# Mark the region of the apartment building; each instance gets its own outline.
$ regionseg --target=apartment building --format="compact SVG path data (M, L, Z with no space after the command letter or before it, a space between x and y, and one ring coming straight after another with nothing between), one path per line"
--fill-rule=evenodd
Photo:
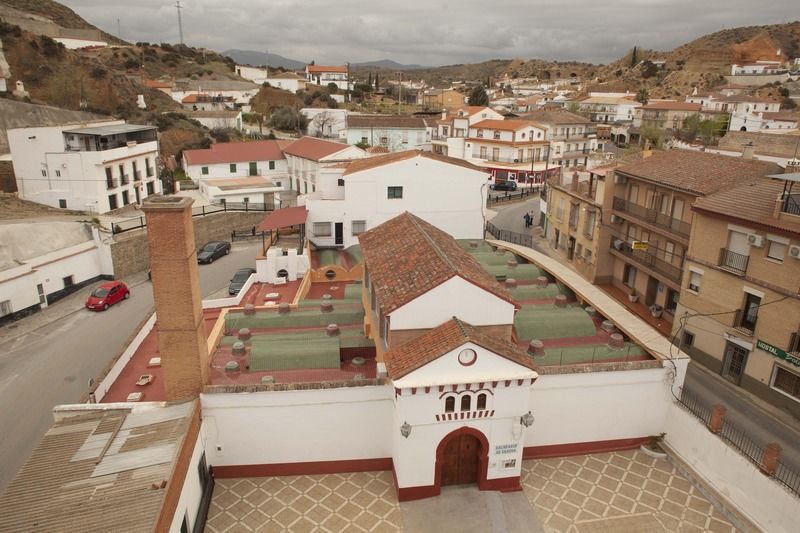
M427 108L435 110L444 109L454 110L462 107L466 105L468 99L466 95L457 91L450 89L433 89L420 93L420 104Z
M523 116L523 119L533 121L546 128L545 140L550 144L550 160L552 164L566 168L571 168L579 166L587 167L589 154L598 148L597 131L596 127L592 121L582 116L560 109L541 109Z
M591 96L578 102L582 112L589 113L592 122L601 123L632 123L635 110L643 105L631 97L609 96Z
M682 280L681 297L673 327L676 342L695 360L764 400L791 412L796 416L800 415L800 244L800 194L790 191L799 189L800 174L795 173L750 180L734 188L698 199L693 207L694 217L691 239Z
M470 162L489 171L493 179L497 181L513 180L520 181L541 181L548 166L549 146L546 136L546 128L530 120L505 120L485 119L469 126L468 136L465 140L465 159Z
M347 65L336 66L307 65L305 70L306 74L306 83L323 86L327 86L332 83L336 85L339 90L346 91L350 90L349 71Z
M161 193L162 187L156 175L156 164L159 154L157 127L152 126L127 124L123 121L112 120L80 125L67 125L9 129L7 132L19 193L22 198L54 207L84 210L103 213L134 203L138 203L146 196Z
M479 106L467 106L449 114L446 110L442 111L441 119L437 120L431 138L431 150L437 153L463 159L465 158L465 140L469 133L469 127L483 120L503 120L504 116L489 107Z
M606 281L610 278L614 259L606 250L608 239L608 228L603 224L602 215L606 186L606 176L613 176L614 165L606 165L601 167L597 167L588 172L588 178L582 179L577 171L567 176L553 176L548 182L544 224L545 236L552 249L561 254L563 260L570 263L585 278L594 283Z
M676 315L693 220L691 207L698 198L735 186L747 180L781 172L780 167L774 163L693 151L672 150L658 152L615 170L612 182L606 182L603 201L603 223L608 229L610 238L605 249L614 259L610 269L611 279L599 279L627 292L635 289L636 297L664 321L671 323Z
M636 109L634 115L633 126L637 128L649 128L678 130L683 127L683 122L688 116L700 113L702 109L702 104L698 103L671 101L655 101Z

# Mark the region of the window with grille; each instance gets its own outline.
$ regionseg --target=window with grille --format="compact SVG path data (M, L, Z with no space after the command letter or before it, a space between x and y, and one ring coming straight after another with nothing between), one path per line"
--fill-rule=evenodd
M387 199L403 199L403 186L389 186L387 189Z
M795 332L790 335L790 340L787 351L794 354L800 354L800 332Z
M800 399L800 376L779 366L776 366L772 386L776 389L789 395L797 399Z
M331 222L314 222L313 225L313 229L314 235L319 237L324 236L331 236Z
M355 220L351 222L352 226L352 235L358 235L366 231L366 221L362 220Z

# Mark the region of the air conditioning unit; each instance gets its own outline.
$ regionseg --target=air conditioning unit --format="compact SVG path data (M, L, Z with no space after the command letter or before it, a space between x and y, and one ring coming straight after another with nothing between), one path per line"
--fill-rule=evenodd
M612 224L618 224L623 222L623 220L621 217L612 214L610 219Z
M789 255L794 258L796 259L800 259L800 246L796 245L793 245L789 247Z
M614 183L617 184L626 184L627 182L627 177L623 175L615 175L614 179Z
M764 237L760 235L756 234L748 234L748 243L752 246L758 248L763 247L764 243Z
M514 159L514 163L518 163L521 161L518 159Z

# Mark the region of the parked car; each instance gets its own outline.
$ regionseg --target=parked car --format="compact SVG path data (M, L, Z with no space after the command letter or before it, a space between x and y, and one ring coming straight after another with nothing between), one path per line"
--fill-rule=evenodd
M517 182L509 180L489 185L491 190L495 190L516 191L517 189Z
M96 288L87 299L86 306L88 309L97 311L106 310L111 306L123 299L128 299L130 296L130 292L126 284L120 281L109 281L103 283Z
M229 287L229 294L234 295L238 294L250 276L256 272L256 270L252 268L244 268L237 270L235 274L231 280Z
M198 263L212 263L214 260L229 254L231 249L231 243L226 241L212 241L207 243L198 250L197 257Z

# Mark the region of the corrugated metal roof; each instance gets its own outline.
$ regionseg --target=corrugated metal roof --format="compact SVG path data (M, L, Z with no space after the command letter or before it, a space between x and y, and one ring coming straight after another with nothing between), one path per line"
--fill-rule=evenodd
M88 409L83 405L59 412L60 417L42 439L21 471L0 497L0 531L65 532L139 532L153 530L166 491L150 487L169 479L180 447L191 421L195 402L174 405L142 404Z

